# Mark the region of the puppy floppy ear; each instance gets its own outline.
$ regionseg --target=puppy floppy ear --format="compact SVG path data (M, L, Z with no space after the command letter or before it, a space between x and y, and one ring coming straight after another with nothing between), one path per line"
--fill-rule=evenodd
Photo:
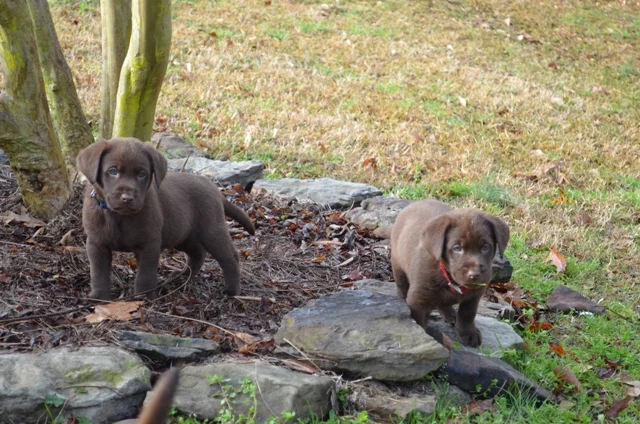
M421 244L424 249L431 254L432 254L436 261L440 261L442 259L445 248L446 238L447 233L453 225L453 221L451 217L445 214L436 217L428 222L428 223L421 233Z
M508 225L501 219L493 215L487 214L485 212L484 217L489 224L493 233L495 240L496 240L497 250L502 258L510 237L510 231Z
M167 173L168 167L167 161L165 157L156 149L151 146L147 145L146 148L149 155L152 171L155 181L157 189L165 177Z
M101 168L101 161L104 154L109 150L110 146L106 140L102 139L81 150L76 159L76 166L79 172L80 172L89 180L91 184L95 184L99 180Z

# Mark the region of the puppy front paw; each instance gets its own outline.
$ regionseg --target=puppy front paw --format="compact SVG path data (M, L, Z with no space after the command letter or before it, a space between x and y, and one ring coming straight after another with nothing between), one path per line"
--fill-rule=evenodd
M480 331L474 324L470 326L463 327L459 326L456 327L456 331L460 339L463 344L474 348L480 346L482 343L482 335Z
M93 299L106 300L110 300L110 292L107 288L107 290L101 289L92 289L89 295L89 298Z

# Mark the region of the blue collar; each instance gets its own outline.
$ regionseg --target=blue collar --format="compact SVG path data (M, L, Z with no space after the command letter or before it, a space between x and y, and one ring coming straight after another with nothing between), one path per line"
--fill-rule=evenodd
M101 209L110 210L108 206L105 201L99 198L95 189L91 192L90 196L95 199L98 205Z

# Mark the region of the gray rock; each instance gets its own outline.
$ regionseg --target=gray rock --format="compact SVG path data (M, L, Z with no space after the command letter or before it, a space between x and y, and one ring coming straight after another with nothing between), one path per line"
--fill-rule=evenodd
M363 290L354 290L340 292L309 302L305 307L294 309L285 316L274 339L283 351L295 354L290 344L303 351L320 367L363 377L370 376L375 379L385 381L409 381L419 379L442 365L447 358L448 351L427 334L410 317L410 311L405 302L397 298Z
M182 138L172 133L154 133L151 139L151 144L157 147L159 142L159 149L164 152L168 159L192 157L208 157L208 155L201 149L191 144Z
M428 415L434 412L439 399L444 398L444 404L450 407L465 405L471 403L472 399L470 395L459 388L448 383L440 384L426 381L415 386L407 392L398 393L398 390L391 390L382 384L376 384L353 392L350 399L358 408L369 412L371 417L381 419L387 422L400 422L413 412L417 412Z
M45 398L53 396L66 401L61 418L84 417L89 419L95 424L109 423L135 415L150 387L150 372L139 358L121 349L110 347L85 347L75 350L61 348L38 354L14 354L0 355L0 422L9 422L22 423L43 421L42 417L46 416ZM54 418L61 409L51 406Z
M557 285L553 292L547 301L547 306L551 311L567 313L572 311L585 311L601 315L605 313L605 307L597 304L588 299L581 294L563 285Z
M371 230L375 230L380 227L389 227L393 226L397 216L403 208L413 202L409 200L380 196L362 200L361 206L348 211L345 216L349 220L362 228Z
M219 363L201 366L187 366L181 370L180 381L173 404L185 413L195 414L202 419L215 419L221 409L220 398L216 395L222 392L219 384L210 385L210 377L219 376L229 380L225 384L233 385L235 393L241 386L241 382L246 378L257 384L256 394L257 404L255 422L264 423L270 416L281 417L282 412L295 412L296 420L308 418L313 414L322 419L327 416L331 408L330 398L334 389L331 377L315 376L299 373L258 361L247 363ZM252 404L251 398L240 391L234 399L233 408L237 417L241 414L247 415Z
M257 180L253 189L263 189L281 196L294 198L301 202L308 201L328 207L335 208L346 208L359 205L363 200L371 197L378 196L382 194L380 190L370 185L336 180L329 178L323 178L303 180L290 178L275 180Z
M425 394L405 397L378 395L370 395L362 393L357 400L357 404L361 409L365 410L386 422L393 422L393 420L401 421L413 412L417 412L428 415L433 413L438 399L435 395Z
M483 298L480 302L478 310L478 314L487 317L498 319L504 318L509 319L513 319L515 315L515 311L507 302L501 301L495 303ZM354 288L361 290L370 290L390 296L396 297L396 285L392 282L384 282L373 279L366 279L355 282ZM439 316L435 311L434 316Z
M529 379L505 362L496 358L490 358L467 351L452 350L450 358L442 369L450 384L458 386L464 391L482 396L492 397L508 389L513 385L517 385L519 389L529 393L541 401L548 400L555 400L555 396Z
M482 344L479 348L473 348L460 344L457 348L461 350L470 351L479 353L494 357L501 357L503 351L511 349L520 350L524 349L524 341L509 324L504 323L490 317L476 315L475 322L476 326L481 332L483 337ZM461 343L455 331L454 326L448 324L441 319L439 315L432 316L427 326L427 332L433 335L435 331L445 334L455 342Z
M115 335L123 345L155 360L161 361L174 360L191 361L203 358L217 354L220 349L218 344L212 341L201 339L182 338L164 334L153 334L144 332L126 331L120 331Z
M0 151L0 165L9 165L9 161L7 156L3 150L1 148Z
M397 297L396 284L393 282L384 282L379 280L373 279L365 279L354 282L354 288L358 290L366 290L383 294L388 296Z
M184 168L184 172L192 173L205 176L215 180L224 185L239 184L245 186L250 183L257 181L263 177L264 163L256 160L235 162L220 161L199 157L191 157L187 160L186 158L172 159L168 161L169 170L180 171Z

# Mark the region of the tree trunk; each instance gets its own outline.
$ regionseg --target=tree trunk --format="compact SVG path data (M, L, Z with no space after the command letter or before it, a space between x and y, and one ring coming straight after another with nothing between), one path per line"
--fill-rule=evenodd
M92 133L79 100L71 71L65 59L59 43L47 0L30 0L29 5L35 32L39 56L52 118L57 131L57 135L67 167L70 176L75 175L75 158L80 151L94 141Z
M71 195L71 188L63 157L52 126L32 23L27 2L11 0L0 0L0 63L5 77L6 91L0 98L0 147L5 150L20 188L23 201L31 213L43 219L53 218L64 206Z
M132 31L129 49L122 68L118 90L113 137L131 136L148 142L151 138L157 101L168 63L171 43L171 0L133 0L132 13Z
M102 97L100 131L100 138L108 139L112 137L118 87L122 65L126 56L131 34L131 0L101 0L102 38Z

